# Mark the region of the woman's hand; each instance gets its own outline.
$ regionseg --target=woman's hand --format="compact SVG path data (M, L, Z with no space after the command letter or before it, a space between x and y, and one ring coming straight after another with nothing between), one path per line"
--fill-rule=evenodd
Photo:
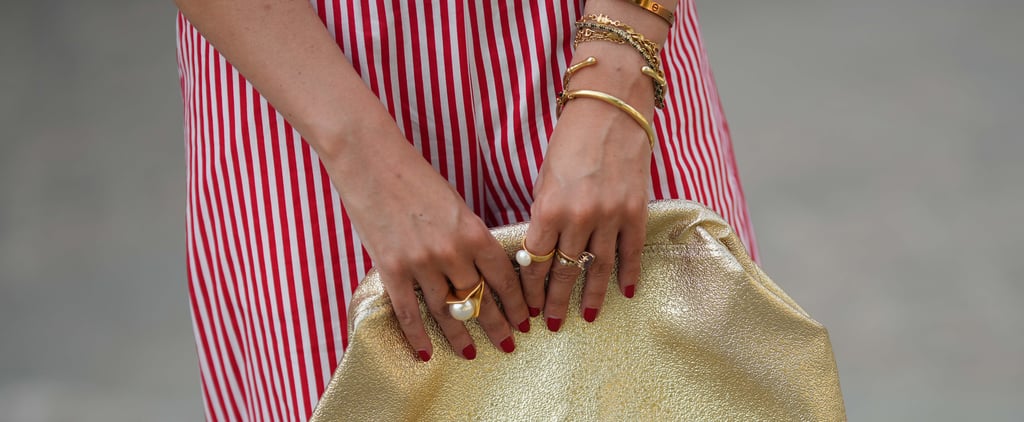
M507 353L515 349L510 320L522 331L529 331L529 318L518 279L505 251L478 216L470 210L461 196L402 138L394 122L376 126L366 142L356 142L327 167L333 182L341 194L346 208L363 243L372 258L391 301L399 323L409 343L423 361L432 355L432 344L425 331L414 288L420 287L429 310L457 354L472 360L476 354L475 346L463 322L452 318L445 300L450 290L449 283L457 290L471 290L483 276L488 288L485 292L478 321L494 345ZM492 296L497 293L504 309L504 316Z
M640 256L645 241L651 150L644 129L626 113L614 106L595 99L579 98L566 104L556 126L534 187L534 200L531 211L531 224L524 243L532 254L543 255L556 249L575 259L585 250L595 255L587 272L580 310L585 320L592 322L599 314L618 255L618 285L623 296L632 297L640 274ZM569 89L587 89L605 92L630 104L653 123L654 105L652 81L639 70L647 63L631 46L599 41L581 43L575 51L573 64L592 56L598 60L598 64L582 69L573 76ZM530 313L535 316L542 306L549 330L558 331L567 314L570 295L582 269L560 263L558 257L521 268L520 276ZM629 25L659 46L665 43L669 28L661 18L628 2L613 0L587 0L585 14L606 14ZM675 10L676 0L661 0L662 6Z
M546 156L535 184L530 226L526 238L526 248L534 254L543 255L557 248L573 259L586 250L595 256L587 272L580 311L587 322L596 319L604 299L618 253L618 285L623 296L632 297L640 271L640 256L645 240L651 150L644 130L627 114L615 107L599 100L580 98L567 103L552 135ZM642 61L629 61L637 53L614 44L600 45L582 45L575 57L588 57L579 52L586 47L598 60L597 65L579 71L572 81L572 89L593 89L603 91L625 100L651 119L653 112L652 82L639 72ZM548 328L557 332L567 315L570 295L582 269L560 263L556 255L555 259L521 267L521 278L527 303L534 316L542 305ZM625 60L612 60L620 54L626 54Z
M519 283L504 250L446 181L408 143L377 97L367 88L306 0L223 0L219 1L175 0L182 12L303 136L317 152L367 250L377 266L405 336L420 358L427 361L434 350L423 326L414 289L419 285L431 312L456 352L472 360L476 349L463 323L450 317L445 301L450 282L457 290L473 287L483 275L488 287L478 319L492 343L508 352L514 348L509 321L514 321L523 332L530 327ZM500 296L505 312L504 317L496 305L492 292Z

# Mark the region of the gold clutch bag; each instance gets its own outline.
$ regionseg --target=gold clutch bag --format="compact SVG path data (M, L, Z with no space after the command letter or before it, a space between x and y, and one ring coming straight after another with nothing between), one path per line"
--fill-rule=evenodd
M313 415L312 421L489 420L534 420L813 421L845 421L845 412L834 358L826 329L813 320L752 262L734 231L717 214L694 202L672 200L651 203L641 277L634 299L627 299L610 287L600 318L589 324L572 311L558 334L539 329L516 336L516 352L507 355L492 347L477 323L467 325L479 345L477 359L467 362L448 349L439 329L421 304L421 311L436 349L428 363L417 361L405 341L378 276L371 270L356 292L350 307L350 345ZM512 258L525 234L528 222L491 230ZM581 281L573 295L570 310L579 308Z

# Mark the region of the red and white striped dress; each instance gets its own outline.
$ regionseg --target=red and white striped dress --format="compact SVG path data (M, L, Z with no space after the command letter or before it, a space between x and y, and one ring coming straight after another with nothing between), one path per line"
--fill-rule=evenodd
M187 162L187 262L191 304L206 413L210 420L307 420L347 346L346 308L359 280L372 265L316 154L260 94L183 17L177 16L178 61L184 104ZM310 0L325 25L364 80L386 106L410 141L460 193L489 226L503 225L528 219L533 183L556 121L554 107L564 70L571 59L572 23L582 14L583 2L534 1ZM669 86L666 108L658 111L654 121L659 142L652 161L652 191L655 198L688 198L710 206L733 225L754 255L756 251L728 130L701 38L693 0L683 0L662 55Z

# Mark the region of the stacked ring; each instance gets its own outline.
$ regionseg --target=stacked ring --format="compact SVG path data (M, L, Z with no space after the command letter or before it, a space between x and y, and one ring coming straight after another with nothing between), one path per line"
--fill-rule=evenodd
M529 251L526 246L525 236L521 242L521 249L515 253L516 262L522 267L526 267L535 262L545 262L549 260L554 256L556 251L554 250L547 254L543 255L536 255Z
M558 257L558 262L563 265L570 266L575 266L584 271L588 270L596 258L593 254L587 251L581 252L578 257L574 258L560 250L556 250Z
M479 316L484 290L485 281L482 276L478 283L473 288L466 290L458 290L454 293L449 293L445 303L449 306L449 311L453 318L462 321L467 321Z

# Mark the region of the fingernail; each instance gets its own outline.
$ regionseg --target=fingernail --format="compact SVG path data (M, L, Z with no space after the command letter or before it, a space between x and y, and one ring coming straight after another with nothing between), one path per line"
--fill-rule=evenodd
M540 313L540 308L528 307L529 313L531 317L537 317Z
M504 340L500 343L501 349L506 353L512 353L515 349L514 339L510 336ZM474 353L475 356L475 350Z
M419 350L417 352L420 360L424 362L428 362L431 358L431 357L430 353L425 350Z
M588 322L593 322L596 318L598 313L598 309L592 308L585 308L583 314L584 319Z
M557 332L560 328L562 324L562 319L549 317L546 322L547 324L548 329L552 332Z
M635 293L635 285L630 285L625 287L624 292L624 296L628 298L633 298Z
M531 327L529 319L526 319L518 325L518 328L520 332L525 333L529 332Z
M463 349L462 353L464 357L468 360L472 360L475 359L476 355L476 350L474 345L470 344Z

